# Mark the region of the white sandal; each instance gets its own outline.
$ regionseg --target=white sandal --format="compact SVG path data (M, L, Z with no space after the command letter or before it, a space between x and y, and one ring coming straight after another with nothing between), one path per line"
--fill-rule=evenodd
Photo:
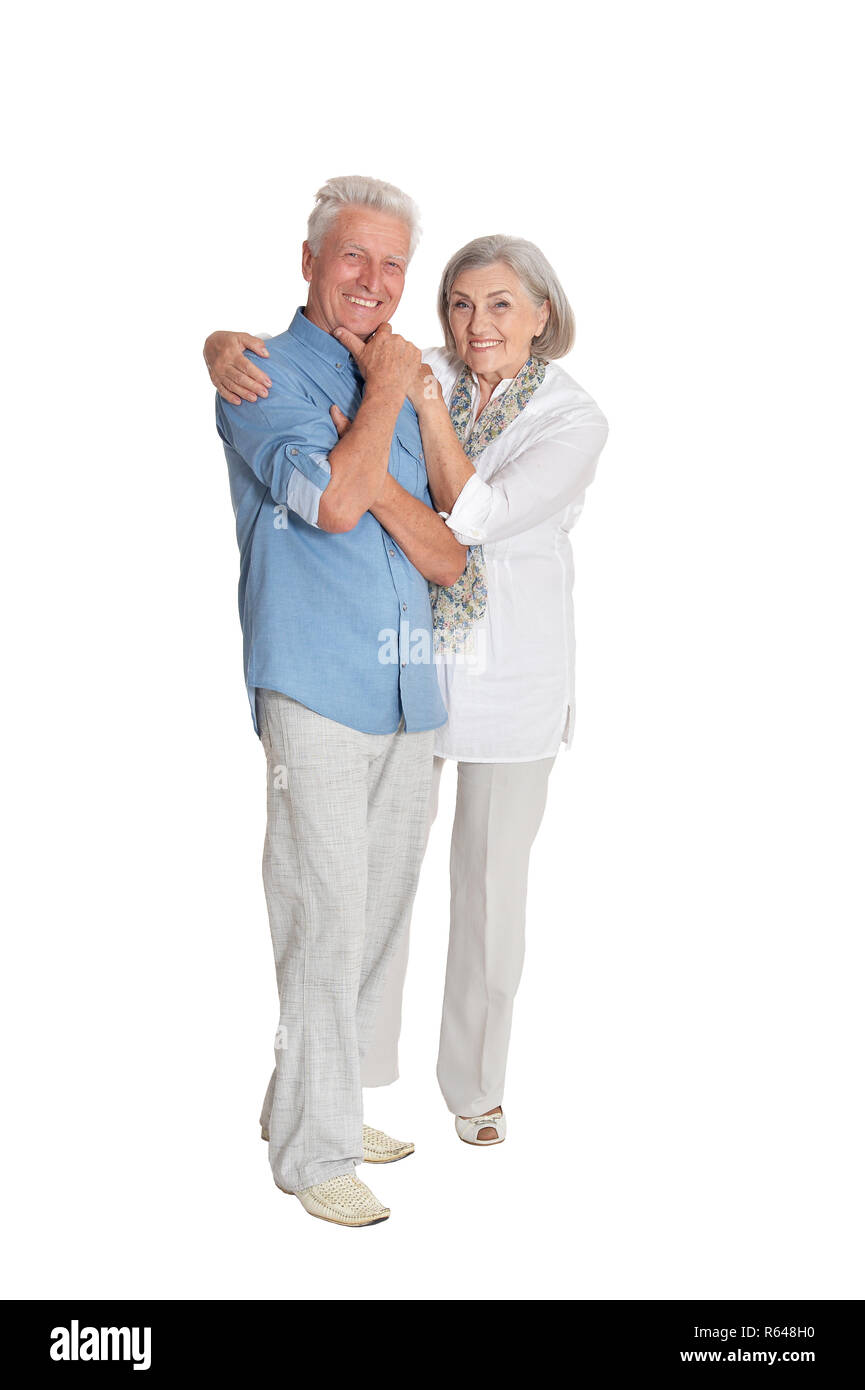
M503 1142L506 1136L506 1122L503 1110L499 1115L483 1115L465 1118L459 1115L455 1115L455 1128L460 1139L464 1142L478 1146L490 1146ZM481 1139L477 1137L480 1130L490 1127L496 1131L496 1137L492 1139Z

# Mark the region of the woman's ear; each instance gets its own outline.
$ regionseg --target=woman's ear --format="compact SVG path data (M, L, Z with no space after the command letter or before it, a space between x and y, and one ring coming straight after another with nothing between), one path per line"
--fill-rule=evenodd
M535 337L539 337L543 332L548 322L551 311L551 304L549 299L545 299L543 304L538 311L538 324Z

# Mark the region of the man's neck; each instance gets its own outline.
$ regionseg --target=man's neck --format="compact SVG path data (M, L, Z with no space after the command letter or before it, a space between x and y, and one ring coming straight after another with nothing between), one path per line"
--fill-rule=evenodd
M314 309L308 304L302 307L301 311L306 319L315 326L332 336L332 330L325 324L319 321Z
M306 319L315 326L319 328L332 337L336 328L342 326L337 324L332 327L326 323L322 321L314 306L307 302L306 306L302 306L301 311ZM362 340L367 342L380 325L381 323Z

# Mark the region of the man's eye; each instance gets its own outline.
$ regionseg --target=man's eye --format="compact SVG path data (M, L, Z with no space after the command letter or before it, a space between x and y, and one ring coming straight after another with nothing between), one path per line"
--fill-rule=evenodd
M353 251L349 251L351 252L346 253L348 257L358 258L358 253Z

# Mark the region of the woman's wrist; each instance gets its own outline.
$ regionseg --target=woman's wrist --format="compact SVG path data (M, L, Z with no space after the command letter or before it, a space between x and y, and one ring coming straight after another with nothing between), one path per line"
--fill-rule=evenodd
M437 382L436 381L435 392L429 395L426 394L427 388L424 389L424 394L412 403L420 420L434 420L444 415L449 424L449 415L445 406L444 400Z

